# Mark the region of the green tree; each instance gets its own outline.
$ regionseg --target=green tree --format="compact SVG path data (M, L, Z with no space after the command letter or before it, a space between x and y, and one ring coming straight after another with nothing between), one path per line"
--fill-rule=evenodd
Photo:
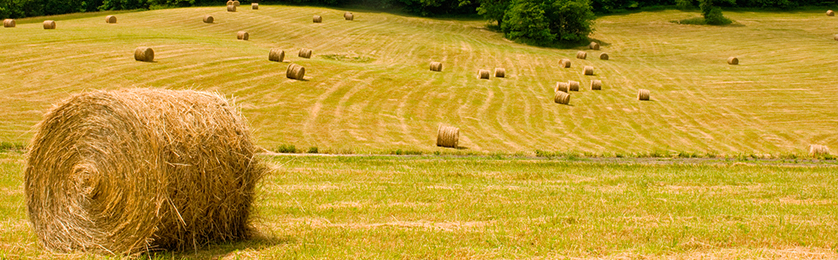
M526 42L538 45L552 45L559 41L570 42L578 42L586 39L592 31L595 18L589 0L513 0L511 6L505 14L502 28L507 38Z
M720 7L715 7L713 1L715 0L699 0L700 3L699 6L706 23L713 25L719 25L730 24L732 21L727 18L723 16L722 11ZM735 4L735 0L722 0L731 4Z
M500 29L503 25L504 19L505 14L509 8L512 1L510 0L477 0L478 6L476 9L477 13L482 16L490 22L497 22ZM472 4L471 0L460 0L460 5L463 6Z

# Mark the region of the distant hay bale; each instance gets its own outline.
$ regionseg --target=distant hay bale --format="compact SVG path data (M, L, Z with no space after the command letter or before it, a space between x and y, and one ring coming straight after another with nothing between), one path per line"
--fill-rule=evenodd
M16 26L15 20L13 19L4 19L3 23L5 28L12 28Z
M152 89L125 89L110 91L96 91L75 95L51 108L38 125L27 154L24 188L29 221L40 244L49 250L65 253L76 251L114 255L125 255L158 250L192 250L211 243L246 239L252 235L251 215L256 194L255 189L266 170L255 156L256 148L246 121L235 107L219 95L200 91Z
M477 71L479 72L478 73L477 78L480 79L489 79L490 77L490 71L488 70L481 69Z
M730 57L727 61L728 64L733 65L738 65L739 63L739 62L738 58L734 57Z
M830 154L828 147L822 145L813 144L809 146L809 156L812 157L818 157L828 155Z
M565 93L569 92L569 84L566 82L557 82L554 92L565 92Z
M139 61L148 62L152 62L154 59L154 52L152 48L146 47L138 47L135 51L134 58L135 56L135 60Z
M833 36L834 40L838 41L838 34L837 34Z
M344 15L345 20L354 20L354 15L352 13L348 12L347 11Z
M584 66L583 71L584 75L594 75L594 68L591 66Z
M430 65L430 70L432 71L436 71L438 72L442 70L442 63L440 62L431 62Z
M117 18L113 15L110 15L106 16L106 23L110 24L114 24L117 23Z
M587 53L583 51L578 51L576 57L579 59L586 59L587 55Z
M501 77L501 78L505 77L505 69L503 68L496 68L494 72L495 77Z
M564 92L558 91L556 93L555 91L554 102L556 103L565 105L569 104L570 96L570 94Z
M234 5L233 0L228 0L226 3L226 5L231 6L229 5Z
M213 23L214 21L214 19L212 15L205 15L203 19L203 22L206 23Z
M270 50L269 55L269 61L282 62L284 59L285 54L283 50L276 48L274 48Z
M253 10L258 10L259 8L259 4L257 3L252 3L251 6Z
M304 48L302 48L298 53L298 57L309 59L311 58L312 54L312 50Z
M650 91L646 89L639 89L638 94L638 100L650 100Z
M591 83L591 90L601 90L602 88L602 84L601 80L592 80Z
M580 83L577 81L570 80L567 84L568 84L568 90L571 91L579 91L580 89Z
M606 53L601 53L600 55L600 59L603 60L609 60L609 55Z
M589 44L589 48L593 50L599 50L600 48L600 44L596 42L592 42Z
M450 126L439 125L438 130L437 142L437 146L443 147L456 148L458 147L459 132L459 128Z
M240 2L236 0L234 0L233 3L234 6L238 7L240 6Z
M313 23L321 23L322 21L322 17L318 15L314 15L313 18Z
M236 12L236 6L231 4L229 5L227 5L227 11L230 12Z
M561 59L560 63L562 68L570 68L571 66L571 60L569 59Z
M827 16L834 16L834 14L833 10L828 10L826 13Z
M238 32L237 33L237 39L240 40L249 40L249 33L245 31L240 31Z
M45 20L43 23L43 28L46 29L54 29L56 28L56 24L55 21L51 20Z
M291 79L304 80L305 68L300 65L295 64L291 63L287 68L286 72L286 76L287 78Z

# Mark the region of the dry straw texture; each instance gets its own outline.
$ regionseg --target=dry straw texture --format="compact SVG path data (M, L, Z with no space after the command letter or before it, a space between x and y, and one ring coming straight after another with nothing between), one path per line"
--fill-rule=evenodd
M601 80L592 80L591 83L591 90L601 90L602 88L602 84Z
M286 77L290 79L304 80L305 68L300 65L294 64L290 64L287 68L286 73Z
M558 82L554 90L556 92L565 92L565 93L569 92L569 84L566 82Z
M833 36L834 40L838 41L838 34L837 34Z
M833 10L828 10L826 13L827 16L834 16L834 14Z
M228 5L227 6L227 11L230 12L236 12L236 6L231 4L230 4Z
M16 26L16 23L14 19L4 19L3 23L5 28L11 28Z
M459 147L458 146L459 132L459 128L454 127L450 126L439 125L438 130L437 142L437 146L455 148Z
M322 17L318 15L314 15L313 18L313 22L316 23L321 23L322 21Z
M569 91L579 91L580 89L580 83L578 81L574 81L570 80L569 82L568 80Z
M496 68L494 72L495 77L505 77L505 69L503 68Z
M555 103L562 104L566 105L569 104L570 96L570 94L564 92L558 91L559 92L555 92L554 101Z
M213 23L214 21L214 19L212 15L205 15L203 19L203 22L206 23Z
M354 15L352 13L348 12L347 11L344 15L345 20L354 20Z
M738 58L734 57L730 57L727 61L728 64L733 65L738 65L739 63L739 62Z
M113 15L109 15L107 16L106 17L106 23L111 24L117 23L117 18Z
M442 63L440 62L431 62L430 65L430 70L432 71L436 71L438 72L442 70Z
M589 44L589 48L593 50L599 50L601 45L596 42L592 42Z
M820 156L829 155L830 153L828 148L824 145L819 145L813 144L809 146L809 155L812 157L816 157Z
M249 33L245 31L240 31L238 32L237 33L237 39L240 40L249 40Z
M231 6L229 5L234 5L233 0L228 0L226 3L226 5Z
M82 251L117 255L164 249L177 250L194 249L215 241L230 241L248 238L253 230L249 225L255 186L266 170L254 157L255 150L247 124L235 107L218 95L205 92L150 89L126 89L113 91L97 91L76 95L53 107L39 124L30 146L25 171L25 193L29 219L39 241L45 248L58 252Z
M234 0L233 3L234 6L238 7L240 6L240 2L236 0Z
M571 66L571 60L569 59L561 59L560 63L562 68L570 68Z
M285 54L283 50L275 48L273 49L271 49L269 53L269 61L282 62L284 59Z
M601 53L599 57L600 57L601 60L609 60L609 55L606 53Z
M478 72L477 78L480 79L489 79L491 74L489 70L479 69Z
M638 100L650 100L650 91L646 89L639 89L638 94Z
M310 59L312 55L312 50L304 48L302 48L298 53L298 57L307 58L305 59Z
M55 21L51 20L45 20L43 23L43 28L46 29L54 29L56 28L56 24Z
M584 75L594 75L594 68L591 66L584 66L583 71Z
M154 52L151 48L147 47L138 47L135 51L134 56L136 61L152 62L154 59Z
M576 57L579 59L586 59L587 55L587 53L583 51L578 51Z
M259 4L257 3L252 3L251 6L253 10L258 10L259 8Z

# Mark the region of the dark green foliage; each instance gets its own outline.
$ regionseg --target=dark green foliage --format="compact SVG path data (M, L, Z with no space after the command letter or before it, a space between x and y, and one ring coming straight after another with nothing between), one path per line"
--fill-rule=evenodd
M538 45L553 45L560 41L565 42L579 42L586 39L593 30L593 25L595 17L591 9L590 3L586 0L514 0L504 17L505 21L501 27L507 38Z
M5 151L9 150L16 151L21 151L25 149L25 145L21 143L17 143L2 141L4 142L0 142L0 151Z
M294 145L290 145L282 144L284 145L280 145L273 151L280 153L296 153L298 152L295 146Z
M318 147L310 147L307 152L307 153L311 153L315 154L319 152Z
M722 14L721 8L714 6L714 0L699 0L699 8L700 8L706 24L715 25L723 25L730 24L732 21L724 17ZM733 0L722 0L734 5L735 1Z

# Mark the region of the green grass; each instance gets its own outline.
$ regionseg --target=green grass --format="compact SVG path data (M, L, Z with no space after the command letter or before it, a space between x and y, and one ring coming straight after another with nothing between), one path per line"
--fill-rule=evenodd
M758 165L724 162L712 162L690 165L660 161L633 161L603 162L500 157L387 157L280 156L264 158L276 168L260 185L255 225L261 235L254 240L213 245L199 251L157 254L152 259L228 257L273 259L278 258L501 258L620 257L683 258L720 257L764 258L821 256L826 259L838 257L838 224L835 217L838 212L838 176L835 164L819 164L804 166ZM5 198L0 205L0 254L9 257L51 258L38 245L26 221L22 190L22 155L18 153L0 153L0 190ZM91 257L71 254L71 258Z

